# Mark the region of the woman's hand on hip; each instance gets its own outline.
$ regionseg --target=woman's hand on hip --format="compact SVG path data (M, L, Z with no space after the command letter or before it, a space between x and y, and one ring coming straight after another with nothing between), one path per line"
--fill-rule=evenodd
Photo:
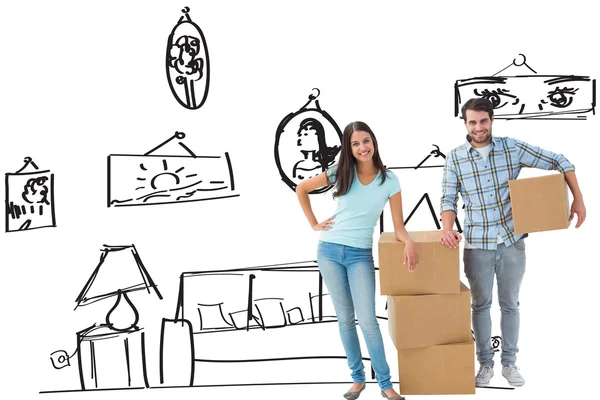
M320 223L313 225L313 230L318 231L330 230L334 223L333 220L336 216L333 216Z

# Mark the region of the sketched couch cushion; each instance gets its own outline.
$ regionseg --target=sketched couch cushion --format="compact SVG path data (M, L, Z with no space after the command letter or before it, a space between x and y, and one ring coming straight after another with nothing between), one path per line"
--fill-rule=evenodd
M288 324L286 313L283 304L283 298L267 298L261 299L254 300L254 310L256 311L256 315L260 321L260 325L264 328L283 327Z
M198 304L197 308L199 320L199 326L200 330L213 329L228 329L234 326L231 316L223 313L223 303L218 303L216 304Z

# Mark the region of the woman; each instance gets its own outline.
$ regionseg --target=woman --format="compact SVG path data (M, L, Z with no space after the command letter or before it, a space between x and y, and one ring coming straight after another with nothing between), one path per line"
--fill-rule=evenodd
M355 321L355 311L383 397L395 400L403 399L392 387L390 372L385 355L382 338L375 312L375 277L372 250L374 227L389 198L396 238L405 243L404 262L412 272L419 260L415 245L408 235L403 222L401 190L397 177L390 171L386 170L380 158L375 135L365 122L352 122L344 130L339 163L321 174L299 184L296 191L301 206L312 228L321 232L317 258L320 272L333 302L339 326L340 333L354 384L343 396L349 400L356 400L365 387L365 373ZM337 210L333 216L319 223L312 210L308 193L331 184L335 185L334 198L338 199Z

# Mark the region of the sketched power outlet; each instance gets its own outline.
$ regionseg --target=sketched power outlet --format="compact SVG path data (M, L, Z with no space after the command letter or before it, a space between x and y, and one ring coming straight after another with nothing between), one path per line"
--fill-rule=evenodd
M457 80L455 84L455 116L460 116L460 109L463 103L472 98L485 98L491 101L494 106L494 119L542 119L565 120L586 120L586 113L595 114L596 92L596 81L588 76L576 75L540 75L528 65L524 54L519 54L519 57L505 68L494 75ZM513 66L519 67L521 71L527 68L527 74L519 75L498 75Z
M211 156L198 156L182 142L178 143L185 151L187 155L163 155L153 154L160 148L174 139L185 139L185 133L177 132L157 147L142 155L128 154L114 154L108 156L108 190L107 207L137 206L188 202L219 199L240 196L235 191L234 177L230 157L226 151L223 155Z

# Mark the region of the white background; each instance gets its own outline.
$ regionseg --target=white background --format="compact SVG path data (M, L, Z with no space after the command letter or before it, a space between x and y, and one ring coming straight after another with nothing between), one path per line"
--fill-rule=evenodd
M314 259L318 236L307 224L293 192L281 181L273 158L276 128L283 117L302 106L314 87L321 89L320 104L343 127L352 120L365 120L377 134L384 163L389 166L416 165L437 143L445 154L464 141L465 127L454 115L453 86L456 79L495 74L523 52L529 65L540 74L600 75L597 20L589 2L373 2L323 1L279 2L272 1L100 2L33 1L0 6L0 136L0 172L18 171L25 156L54 173L57 227L0 234L0 290L2 346L0 391L14 398L82 398L84 394L36 394L40 391L78 389L77 365L54 371L48 355L56 349L74 350L76 332L90 324L91 312L75 308L74 300L95 267L102 244L134 244L165 299L153 303L152 318L174 317L179 273L191 270L237 268ZM477 390L477 399L546 397L591 398L597 389L598 331L597 190L598 115L589 114L586 121L495 121L494 134L515 137L564 155L575 165L589 215L583 228L533 234L528 240L527 270L521 292L521 337L518 363L528 384L513 391ZM198 156L230 152L239 198L164 206L106 208L106 156L115 153L142 154L177 132L186 132L185 142ZM167 38L185 6L206 36L210 58L210 89L205 106L192 112L180 106L169 91L164 65ZM184 398L339 398L348 385L308 385L181 389L86 393L87 398L158 398L169 394ZM429 191L437 211L439 204L441 169L422 178L398 171L405 196L405 214L413 207L407 199ZM319 220L332 214L336 205L328 193L313 197L313 206ZM494 334L499 334L499 311L494 303ZM497 358L495 385L504 385ZM362 397L379 398L375 384ZM434 229L416 222L408 230ZM149 338L158 333L157 324L148 329ZM521 176L533 176L543 172L527 171ZM157 379L154 366L149 379Z

